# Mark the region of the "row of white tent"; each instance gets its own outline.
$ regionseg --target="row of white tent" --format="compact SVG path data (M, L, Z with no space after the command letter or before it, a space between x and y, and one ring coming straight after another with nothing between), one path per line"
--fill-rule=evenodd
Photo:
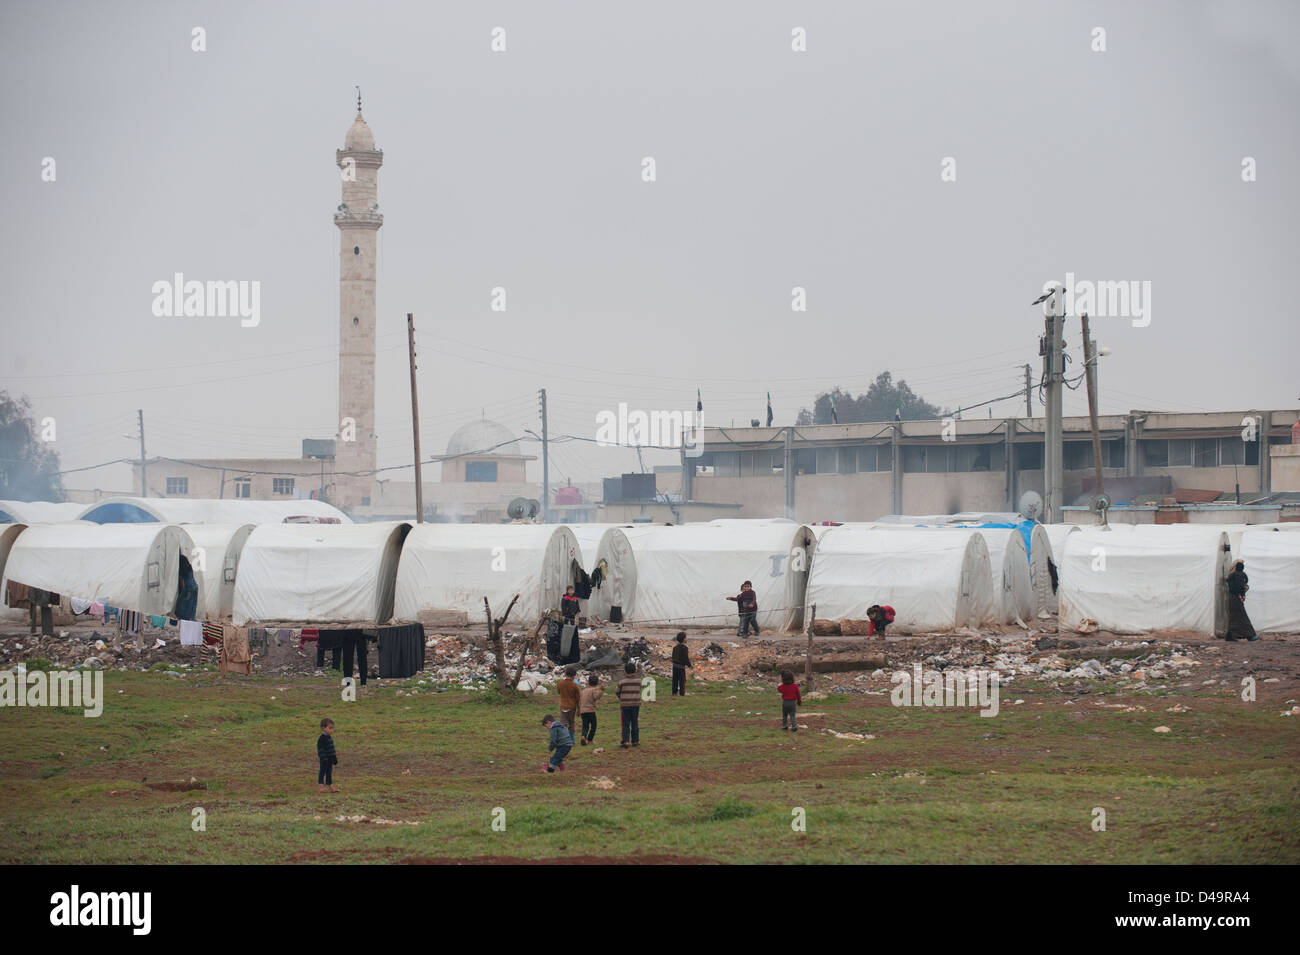
M510 617L518 626L557 605L566 585L601 565L604 579L585 609L606 620L617 606L624 621L647 626L722 627L734 622L736 605L725 602L746 579L755 585L763 630L799 630L810 604L822 619L863 619L871 603L889 604L897 610L896 631L919 632L1022 622L1059 610L1063 630L1089 625L1121 633L1166 629L1221 633L1226 616L1224 576L1234 555L1246 560L1252 584L1247 606L1260 631L1300 631L1300 537L1294 524L1224 530L1200 525L1095 528L1029 524L914 526L884 522L811 527L781 520L726 520L689 525L263 524L16 524L0 531L0 579L158 615L173 612L183 567L191 565L200 588L198 617L238 623L371 623L416 619L425 611L455 611L482 620L484 596L498 616L516 593L521 597Z
M0 523L56 523L83 520L95 523L166 523L189 524L218 523L277 523L286 521L352 523L346 514L326 502L310 499L279 500L112 497L88 504L0 500Z

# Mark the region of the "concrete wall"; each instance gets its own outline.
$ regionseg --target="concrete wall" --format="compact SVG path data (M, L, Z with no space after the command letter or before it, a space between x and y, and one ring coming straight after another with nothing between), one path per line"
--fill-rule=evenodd
M1270 449L1272 472L1272 491L1277 492L1289 491L1294 492L1300 491L1300 445L1274 445Z

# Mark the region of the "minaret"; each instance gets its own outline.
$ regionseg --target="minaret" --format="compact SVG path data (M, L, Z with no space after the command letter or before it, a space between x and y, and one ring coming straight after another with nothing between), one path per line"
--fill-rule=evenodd
M333 219L341 234L340 261L340 305L338 418L340 422L335 456L336 486L331 501L344 510L369 503L377 456L375 428L375 373L377 232L384 222L377 201L377 178L384 154L375 147L372 134L361 113L361 96L358 88L356 116L346 135L344 148L335 152L342 179L342 201Z

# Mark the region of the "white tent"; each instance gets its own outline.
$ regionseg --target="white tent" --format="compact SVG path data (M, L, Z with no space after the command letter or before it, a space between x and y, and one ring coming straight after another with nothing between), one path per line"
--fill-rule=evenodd
M417 524L405 544L397 579L396 614L402 620L415 620L424 611L464 611L472 621L484 621L484 598L489 599L493 616L500 618L516 593L521 597L510 614L508 626L532 627L546 609L558 609L566 587L574 582L572 562L583 563L582 553L573 531L563 524Z
M185 527L194 544L194 551L190 554L195 573L203 579L202 593L205 599L199 604L197 616L201 619L216 621L228 620L232 616L236 580L241 553L248 538L255 528L254 524L190 524Z
M343 512L324 502L310 499L290 500L151 498L117 497L103 500L82 508L76 516L99 523L120 522L156 522L186 524L213 523L272 523L291 522L306 523L323 522L347 524L353 523Z
M1219 635L1226 629L1226 589L1223 582L1230 565L1228 537L1221 531L1197 529L1195 525L1165 525L1150 533L1124 532L1094 528L1082 529L1068 538L1060 560L1060 625L1063 630L1077 630L1085 620L1094 620L1100 629L1118 633L1141 633L1156 630L1180 630Z
M1018 528L970 527L969 531L981 533L988 549L991 573L991 583L1001 610L1002 619L998 622L1014 623L1018 620L1022 623L1029 623L1037 613L1036 599L1030 575L1030 567L1023 534ZM957 529L950 525L942 529L950 532Z
M761 629L782 631L801 628L808 572L816 545L814 534L805 526L781 522L749 521L741 523L695 524L678 526L640 525L622 528L636 560L635 622L664 626L714 628L734 626L737 622L737 604L725 598L738 595L743 581L750 580L758 598L757 623Z
M261 524L246 539L240 556L234 591L233 622L238 625L249 623L354 624L384 625L393 617L395 581L403 542L411 526L403 521L361 524Z
M149 614L171 615L175 612L182 560L187 561L194 544L184 529L173 525L116 524L94 525L76 523L29 526L14 541L4 568L4 578L74 598L99 601L121 608ZM199 591L199 608L204 605L203 580L196 574Z
M17 524L58 523L77 519L85 506L77 503L25 502L2 500L0 504L0 524L11 523Z
M1257 632L1274 632L1293 633L1300 632L1300 533L1280 533L1271 528L1252 528L1243 535L1239 556L1249 579L1249 589L1244 606Z
M590 574L603 562L604 571L600 588L593 588L590 599L584 602L584 611L604 620L609 620L611 607L620 607L622 619L628 620L633 612L637 578L635 556L622 528L632 526L608 523L568 524L578 542L585 570Z
M921 632L998 623L1001 616L993 590L988 548L983 534L843 525L820 537L808 584L807 603L817 605L817 617L832 619L865 619L871 604L894 606L897 615L894 626L900 632Z

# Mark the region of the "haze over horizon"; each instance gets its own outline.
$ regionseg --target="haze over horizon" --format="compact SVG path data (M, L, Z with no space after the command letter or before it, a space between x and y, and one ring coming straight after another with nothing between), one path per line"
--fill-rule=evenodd
M763 418L768 391L780 426L835 385L858 394L885 369L933 404L957 408L1001 396L993 417L1023 414L1023 364L1038 378L1042 311L1030 304L1049 280L1151 283L1150 321L1097 317L1102 413L1295 408L1295 321L1285 310L1300 250L1295 156L1300 155L1300 7L1282 2L885 4L657 4L652 10L604 5L326 3L8 4L0 12L9 147L0 156L0 195L10 218L0 276L12 293L3 315L0 390L30 395L35 418L55 417L64 471L136 456L136 409L143 408L150 457L298 457L302 437L332 437L337 421L339 171L333 159L356 112L355 84L385 164L379 173L378 465L409 466L411 439L405 313L416 315L423 454L440 455L455 428L482 415L504 424L536 455L537 388L548 388L551 434L593 438L602 409L694 409L699 387L709 426ZM155 317L153 284L179 273L192 280L261 282L260 320ZM551 447L552 485L636 469L636 452L575 441ZM129 488L128 464L64 475L68 488ZM1076 373L1082 362L1074 312L1064 333ZM1087 414L1083 389L1065 394L1066 415ZM791 312L792 288L807 289L807 312ZM807 52L791 50L792 29L806 29ZM676 453L650 451L645 463L677 463ZM495 27L506 30L506 52L491 51ZM506 289L507 310L491 309L495 287ZM645 156L655 158L656 181L642 181ZM206 51L191 49L193 28L205 30ZM1105 29L1106 51L1093 52L1094 28ZM1254 159L1258 179L1242 181L1245 158ZM56 160L55 181L41 178L46 157ZM941 178L946 157L955 160L956 181Z

